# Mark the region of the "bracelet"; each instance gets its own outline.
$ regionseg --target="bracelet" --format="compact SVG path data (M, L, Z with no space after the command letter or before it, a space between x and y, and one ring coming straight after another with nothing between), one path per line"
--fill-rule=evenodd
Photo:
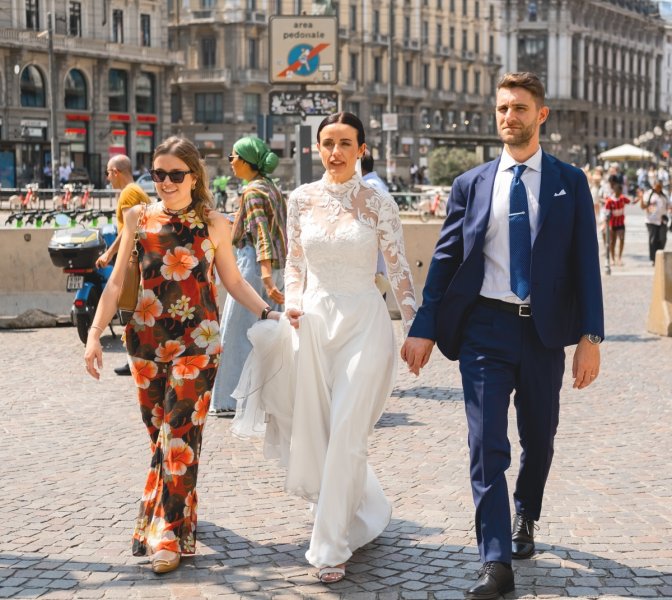
M92 324L89 329L89 330L94 329L98 329L101 333L105 330L102 327L95 325Z
M263 310L260 316L261 321L262 320L266 320L268 317L268 316L272 309L268 306L266 306Z

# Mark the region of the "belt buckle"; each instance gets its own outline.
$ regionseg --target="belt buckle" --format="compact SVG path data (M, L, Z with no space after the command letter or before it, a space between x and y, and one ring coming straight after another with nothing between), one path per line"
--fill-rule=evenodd
M531 306L529 305L519 305L518 308L518 316L527 318L532 316L531 315Z

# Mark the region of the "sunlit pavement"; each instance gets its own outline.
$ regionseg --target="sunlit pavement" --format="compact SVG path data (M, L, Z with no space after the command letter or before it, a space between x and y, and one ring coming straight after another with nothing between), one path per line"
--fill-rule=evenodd
M346 579L330 587L320 584L304 557L311 529L306 503L284 494L282 470L262 458L260 443L245 442L230 436L228 419L211 419L206 427L199 482L199 541L196 557L185 559L177 572L161 576L152 574L147 560L130 555L130 535L150 456L130 377L116 377L111 369L125 362L120 343L107 335L104 376L99 383L86 377L83 362L83 349L73 328L0 331L0 363L5 373L2 428L5 455L0 472L4 514L0 547L0 597L33 598L255 598L442 599L461 598L478 569L468 472L465 422L458 368L437 354L417 380L400 366L397 386L371 441L370 459L395 507L392 521L381 537L353 555ZM508 597L672 597L672 369L672 341L645 332L652 277L641 210L630 208L627 217L625 264L603 278L608 326L601 375L592 387L580 392L571 389L571 362L573 349L569 349L555 459L536 536L538 552L532 559L515 563L517 591ZM518 457L516 448L510 474L515 476ZM516 447L514 420L509 430Z

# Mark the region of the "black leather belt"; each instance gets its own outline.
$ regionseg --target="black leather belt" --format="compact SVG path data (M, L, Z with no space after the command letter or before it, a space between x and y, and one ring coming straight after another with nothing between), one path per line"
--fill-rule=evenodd
M527 318L532 316L531 309L531 305L527 304L517 304L495 299L479 296L478 300L479 304L492 308L512 313L518 316Z

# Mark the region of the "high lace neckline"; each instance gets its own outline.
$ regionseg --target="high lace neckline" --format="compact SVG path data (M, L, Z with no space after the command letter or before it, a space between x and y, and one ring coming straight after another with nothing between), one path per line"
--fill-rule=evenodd
M356 188L361 185L362 180L360 175L355 172L351 178L345 182L339 183L333 182L329 177L327 173L323 174L321 181L327 194L332 197L340 200L351 197Z

